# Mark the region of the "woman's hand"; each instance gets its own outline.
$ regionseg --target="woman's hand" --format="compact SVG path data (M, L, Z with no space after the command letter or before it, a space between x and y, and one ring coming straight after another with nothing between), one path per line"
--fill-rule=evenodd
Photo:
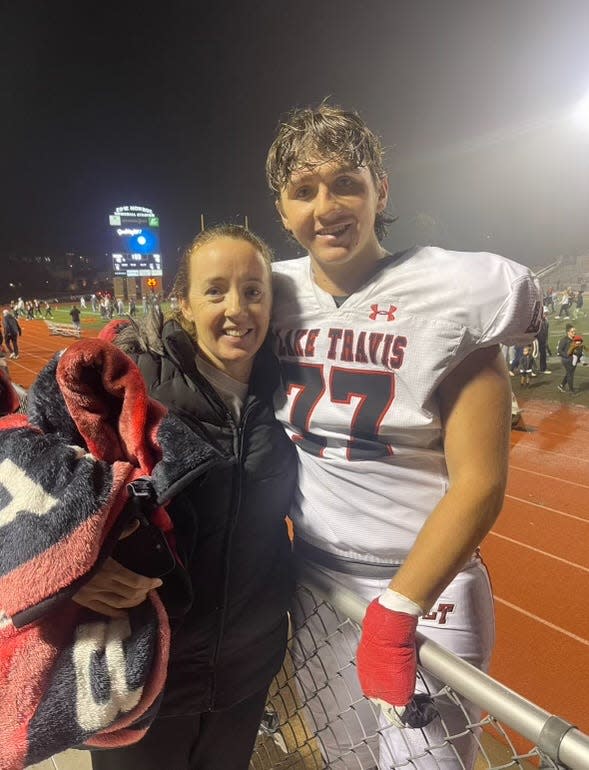
M85 584L72 598L75 602L92 610L114 618L125 616L124 609L140 605L147 597L149 591L160 587L163 582L159 579L149 578L131 571L124 567L115 560L109 557L92 579ZM136 521L123 532L120 539L127 537L135 531L140 522Z

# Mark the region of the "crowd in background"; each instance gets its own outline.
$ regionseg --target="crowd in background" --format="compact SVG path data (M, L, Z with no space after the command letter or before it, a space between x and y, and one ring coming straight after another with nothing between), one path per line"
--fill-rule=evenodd
M531 380L539 374L548 375L552 374L552 370L548 368L548 356L556 356L563 369L563 377L557 387L558 392L574 395L578 393L574 386L574 376L577 365L589 365L583 360L584 340L573 323L567 323L563 335L554 351L550 348L549 335L549 319L568 321L572 319L577 320L586 316L584 309L584 295L585 285L581 284L578 288L568 287L562 290L555 290L550 286L544 294L542 317L540 327L532 346L516 346L505 351L510 377L519 376L519 384L525 388L529 387Z

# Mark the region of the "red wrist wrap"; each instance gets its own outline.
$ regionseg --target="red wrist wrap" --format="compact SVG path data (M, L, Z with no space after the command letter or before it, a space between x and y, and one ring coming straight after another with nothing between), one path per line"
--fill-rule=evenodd
M357 651L357 666L359 680L364 694L369 697L379 698L394 706L405 706L414 695L417 664L415 642L415 635L418 618L412 615L387 609L374 599L369 606L363 622L361 639Z

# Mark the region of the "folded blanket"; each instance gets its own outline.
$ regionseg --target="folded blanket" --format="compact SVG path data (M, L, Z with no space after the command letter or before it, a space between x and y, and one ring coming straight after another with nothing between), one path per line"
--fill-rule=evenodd
M155 715L165 679L169 648L169 627L166 613L155 590L145 603L126 612L125 618L111 619L75 604L70 597L93 575L112 550L134 509L129 503L128 485L142 477L151 486L156 504L148 507L149 516L173 544L173 528L163 503L185 484L225 458L147 395L141 374L131 359L109 343L99 340L82 340L55 357L40 374L29 394L28 415L11 415L0 419L0 693L0 770L19 770L72 746L112 747L130 744L141 738Z

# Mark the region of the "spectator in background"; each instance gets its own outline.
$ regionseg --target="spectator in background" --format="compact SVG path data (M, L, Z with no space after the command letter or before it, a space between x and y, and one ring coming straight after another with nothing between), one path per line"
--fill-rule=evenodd
M46 299L45 304L45 318L52 318L53 314L50 301Z
M10 352L10 359L19 359L19 350L18 339L22 332L21 328L17 320L8 309L3 309L3 333L7 348Z
M538 351L540 372L544 374L551 374L551 370L548 369L547 362L548 341L549 331L549 323L547 317L546 306L543 312L539 330L536 336L536 338L538 345Z
M553 290L551 286L547 291L546 295L544 299L544 303L547 312L554 313L555 308L554 307L554 301Z
M569 348L569 355L571 356L572 362L574 368L579 364L583 355L584 346L583 343L583 337L579 335L575 335Z
M515 377L515 372L519 369L519 365L523 350L523 346L515 345L513 348L513 358L509 364L509 372L510 376Z
M526 345L523 349L519 364L520 383L524 388L529 386L531 376L533 376L535 367L535 363L531 348Z
M81 326L80 321L80 311L75 304L69 312L72 319L73 324L76 329L80 330Z
M84 295L81 295L80 298L80 307L82 310L86 309L86 301Z
M129 316L133 318L136 316L136 303L135 298L131 297L129 299Z
M575 366L572 359L572 344L576 334L576 328L571 324L567 324L565 328L565 334L558 343L557 353L565 370L565 374L561 382L558 386L559 392L567 392L567 386L570 393L574 394L574 380Z
M561 306L557 317L559 318L568 319L573 297L572 287L569 287L563 292Z
M583 311L584 300L583 293L580 289L576 294L575 303L574 318L577 319L581 315L586 315Z

